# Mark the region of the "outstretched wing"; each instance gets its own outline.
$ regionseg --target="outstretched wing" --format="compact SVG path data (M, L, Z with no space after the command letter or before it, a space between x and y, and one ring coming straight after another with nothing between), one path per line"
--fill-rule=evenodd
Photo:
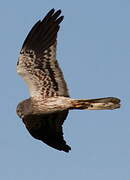
M56 59L56 54L57 34L59 30L60 26L60 24L63 20L63 16L60 16L61 12L61 10L55 11L53 8L45 17L42 21L38 21L33 27L24 42L21 50L19 59L17 65L17 71L24 79L27 83L30 91L31 97L38 96L42 96L42 98L45 98L55 96L69 96L66 83L64 79L63 74L60 68Z
M68 114L68 111L62 111L64 112L60 112L46 115L33 115L25 116L25 119L24 117L23 121L26 127L30 133L33 137L42 141L48 145L58 150L62 151L69 152L69 150L71 150L70 146L67 145L64 139L63 135L62 126L63 122L66 118Z

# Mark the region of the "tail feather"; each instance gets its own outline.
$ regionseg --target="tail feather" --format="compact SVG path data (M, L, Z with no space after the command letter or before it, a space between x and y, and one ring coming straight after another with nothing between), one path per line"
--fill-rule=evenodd
M73 105L72 109L79 109L84 110L82 109L93 110L111 110L115 109L120 108L120 99L113 97L107 97L107 98L91 99L85 99L77 100L73 101Z

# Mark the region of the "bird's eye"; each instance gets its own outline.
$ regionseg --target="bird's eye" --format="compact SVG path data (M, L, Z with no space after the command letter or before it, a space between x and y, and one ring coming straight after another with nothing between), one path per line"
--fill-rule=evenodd
M17 67L19 64L19 59L17 62Z

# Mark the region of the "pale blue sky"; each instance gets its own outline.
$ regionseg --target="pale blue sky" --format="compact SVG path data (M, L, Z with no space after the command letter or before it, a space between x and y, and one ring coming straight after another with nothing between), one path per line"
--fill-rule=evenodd
M0 46L1 51L0 55L1 63L0 69L1 95L1 104L0 147L0 179L3 180L60 180L73 179L77 180L81 179L96 180L130 180L130 0L83 0L77 1L73 0L69 1L53 0L40 0L36 1L26 0L19 1L15 0L10 1L4 0L0 2ZM122 101L122 108L114 111L74 111L70 113L64 125L65 138L72 147L72 151L68 154L51 148L41 142L34 139L29 135L22 122L16 115L15 110L18 102L28 97L29 95L27 87L23 80L16 74L16 64L20 49L27 34L36 21L42 18L52 8L59 9L60 7L65 18L61 26L58 38L58 59L63 71L69 87L71 96L78 98L94 98L112 96L120 97Z

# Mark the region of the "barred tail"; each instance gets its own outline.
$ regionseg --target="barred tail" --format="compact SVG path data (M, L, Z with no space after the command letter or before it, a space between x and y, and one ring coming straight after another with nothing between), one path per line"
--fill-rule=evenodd
M73 104L72 109L78 109L85 110L83 109L90 110L111 110L115 109L120 108L120 99L113 97L106 97L106 98L90 99L86 99L74 100L72 104Z

